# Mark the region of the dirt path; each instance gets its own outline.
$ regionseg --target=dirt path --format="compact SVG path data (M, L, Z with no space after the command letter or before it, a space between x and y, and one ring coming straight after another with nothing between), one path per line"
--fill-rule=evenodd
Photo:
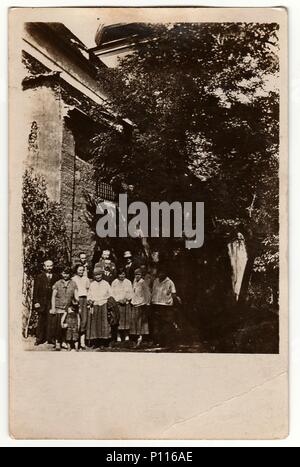
M191 344L181 343L168 348L156 347L151 343L144 342L139 348L136 348L134 342L130 342L129 344L122 343L118 344L114 342L110 344L110 348L101 348L97 349L87 348L86 352L133 352L162 353L169 353L173 352L184 353L200 353L207 352L205 346L198 341L194 340ZM46 351L51 352L55 351L53 345L45 344L37 346L34 345L35 340L33 337L29 337L23 340L24 344L24 349L27 351ZM67 352L67 350L62 349L62 352Z

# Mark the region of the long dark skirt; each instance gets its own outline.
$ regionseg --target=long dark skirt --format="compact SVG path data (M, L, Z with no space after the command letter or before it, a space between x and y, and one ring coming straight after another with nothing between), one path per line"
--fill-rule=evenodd
M55 314L50 314L49 317L48 325L49 343L57 341L57 342L62 343L65 333L61 325L61 320L63 315L61 313L57 313Z
M87 297L79 297L79 312L81 320L80 329L80 333L82 334L86 334L88 326L88 314L87 301Z
M149 334L148 311L148 307L146 306L140 306L136 307L132 306L130 316L131 314L130 321L130 334L135 335L147 335Z
M125 331L123 330L129 331L130 329L131 309L131 305L129 304L122 304L118 303L119 310L120 316L119 324L118 329L121 331Z
M87 340L103 339L107 339L111 338L111 327L108 321L107 304L101 306L95 305L93 308L93 314L89 313L87 327L87 332L86 336Z

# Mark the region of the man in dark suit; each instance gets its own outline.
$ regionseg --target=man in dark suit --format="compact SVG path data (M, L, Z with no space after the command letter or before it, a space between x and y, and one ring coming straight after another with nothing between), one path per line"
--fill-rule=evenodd
M53 260L48 260L44 262L43 267L44 271L37 276L34 282L33 301L33 308L37 311L38 315L38 322L36 332L36 346L44 343L48 340L49 343L50 338L48 334L48 324L51 305L52 289L58 278L53 272Z
M133 259L131 252L132 251L126 251L124 254L125 270L127 280L128 278L132 283L134 280L134 271L137 266L138 265L134 264Z

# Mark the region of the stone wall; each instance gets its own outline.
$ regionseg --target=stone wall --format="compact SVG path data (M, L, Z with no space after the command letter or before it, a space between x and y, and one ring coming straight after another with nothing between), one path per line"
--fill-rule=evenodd
M76 155L76 134L74 134L74 129L70 129L71 123L66 117L64 124L63 130L62 153L61 182L61 202L65 215L65 220L68 234L70 251L73 263L75 263L81 250L91 257L94 247L93 234L87 222L86 213L86 194L95 195L95 183L93 179L93 168L89 163L82 160Z
M64 217L67 230L68 246L70 257L72 253L72 236L73 214L73 198L75 177L74 168L75 147L74 138L72 132L67 125L66 119L64 119L64 124L62 130L63 134L62 141L61 156L62 160L61 167L61 171L58 175L61 179L61 185L60 202L64 213Z
M92 174L93 174L91 165L88 163L76 157L76 186L75 209L74 221L73 242L73 256L74 260L78 259L78 256L81 251L85 252L88 256L92 257L95 243L94 237L95 233L91 231L87 221L86 196L87 193L95 195L95 183Z
M27 126L28 142L28 154L26 160L26 165L33 168L38 173L44 177L48 186L48 194L52 200L59 202L60 198L60 178L58 175L61 169L62 122L61 111L61 101L59 91L53 83L52 77L46 77L35 86L34 79L31 85L25 88L24 95L27 105L25 106L26 114L24 117Z

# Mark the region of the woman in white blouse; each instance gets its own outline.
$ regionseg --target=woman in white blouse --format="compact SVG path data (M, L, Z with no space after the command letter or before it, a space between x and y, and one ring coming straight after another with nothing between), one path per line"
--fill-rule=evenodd
M90 309L87 331L87 340L91 341L95 344L101 340L108 344L109 340L111 337L111 327L108 320L108 315L107 304L108 300L112 295L111 287L107 281L103 280L104 272L103 268L94 268L94 280L90 285L87 298Z
M118 331L117 341L120 342L122 341L122 337L124 337L125 343L129 341L130 324L131 310L131 302L133 294L133 289L131 281L128 279L126 279L126 273L124 268L119 268L117 273L118 277L114 280L111 287L112 289L112 295L118 305L120 314L120 318L119 322Z

